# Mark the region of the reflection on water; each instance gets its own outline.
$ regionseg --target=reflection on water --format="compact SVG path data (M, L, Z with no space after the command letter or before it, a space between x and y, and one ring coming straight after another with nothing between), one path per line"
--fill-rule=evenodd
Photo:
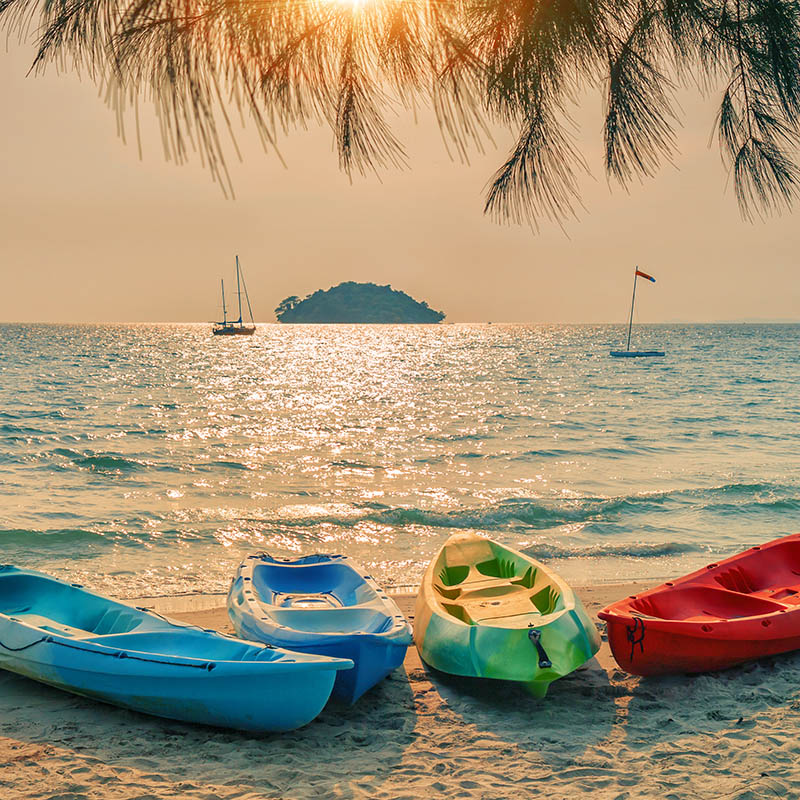
M5 561L46 569L122 595L224 589L239 558L255 549L286 555L315 549L355 555L388 584L414 584L427 560L449 534L466 529L482 531L548 559L571 580L669 575L760 540L791 532L800 501L796 462L800 405L795 390L796 326L653 326L642 331L640 346L659 346L669 354L657 363L620 363L607 357L621 330L611 326L260 326L256 337L238 340L211 338L208 326L1 326L0 333L0 533Z

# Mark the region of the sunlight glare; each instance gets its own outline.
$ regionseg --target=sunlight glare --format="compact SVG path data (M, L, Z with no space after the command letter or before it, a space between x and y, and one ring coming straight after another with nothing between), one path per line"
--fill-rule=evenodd
M336 5L341 7L348 8L355 12L363 10L371 0L321 0L322 3L328 5Z

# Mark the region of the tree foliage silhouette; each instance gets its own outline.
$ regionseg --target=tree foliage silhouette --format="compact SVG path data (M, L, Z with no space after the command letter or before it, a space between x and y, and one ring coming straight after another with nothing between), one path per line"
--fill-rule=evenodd
M748 217L787 209L798 193L798 167L794 157L800 133L800 0L0 0L0 25L24 35L37 30L36 66L69 61L101 82L120 113L147 97L155 104L168 154L180 162L197 148L217 179L227 183L222 132L232 129L229 113L236 108L249 117L267 147L274 147L276 133L317 120L328 122L334 132L341 168L349 174L405 165L408 158L386 119L396 107L432 106L448 144L461 156L486 142L492 125L507 125L519 133L516 143L488 185L485 210L501 220L536 224L543 217L560 221L573 214L579 202L578 176L586 167L568 114L588 88L602 92L605 100L604 147L606 172L621 184L652 174L674 151L678 112L673 94L679 85L693 85L708 93L722 89L716 120L717 138L743 214Z

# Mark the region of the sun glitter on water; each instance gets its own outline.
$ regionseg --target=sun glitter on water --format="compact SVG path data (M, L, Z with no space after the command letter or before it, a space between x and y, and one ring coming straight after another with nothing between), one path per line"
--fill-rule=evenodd
M370 4L372 0L322 0L323 4L328 5L334 5L357 12L362 10Z

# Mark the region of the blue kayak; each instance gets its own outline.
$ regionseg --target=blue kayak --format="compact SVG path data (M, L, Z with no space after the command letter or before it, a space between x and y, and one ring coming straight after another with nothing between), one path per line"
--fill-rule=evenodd
M256 732L293 730L313 720L329 699L337 671L350 669L353 662L283 651L166 619L145 609L128 606L40 573L0 564L0 667L61 689L137 711L173 719Z
M411 628L397 606L373 580L344 556L320 554L285 560L265 555L250 556L240 566L228 594L228 610L235 629L240 636L300 652L349 659L356 665L353 670L337 674L332 696L345 702L352 703L401 664L412 641Z

